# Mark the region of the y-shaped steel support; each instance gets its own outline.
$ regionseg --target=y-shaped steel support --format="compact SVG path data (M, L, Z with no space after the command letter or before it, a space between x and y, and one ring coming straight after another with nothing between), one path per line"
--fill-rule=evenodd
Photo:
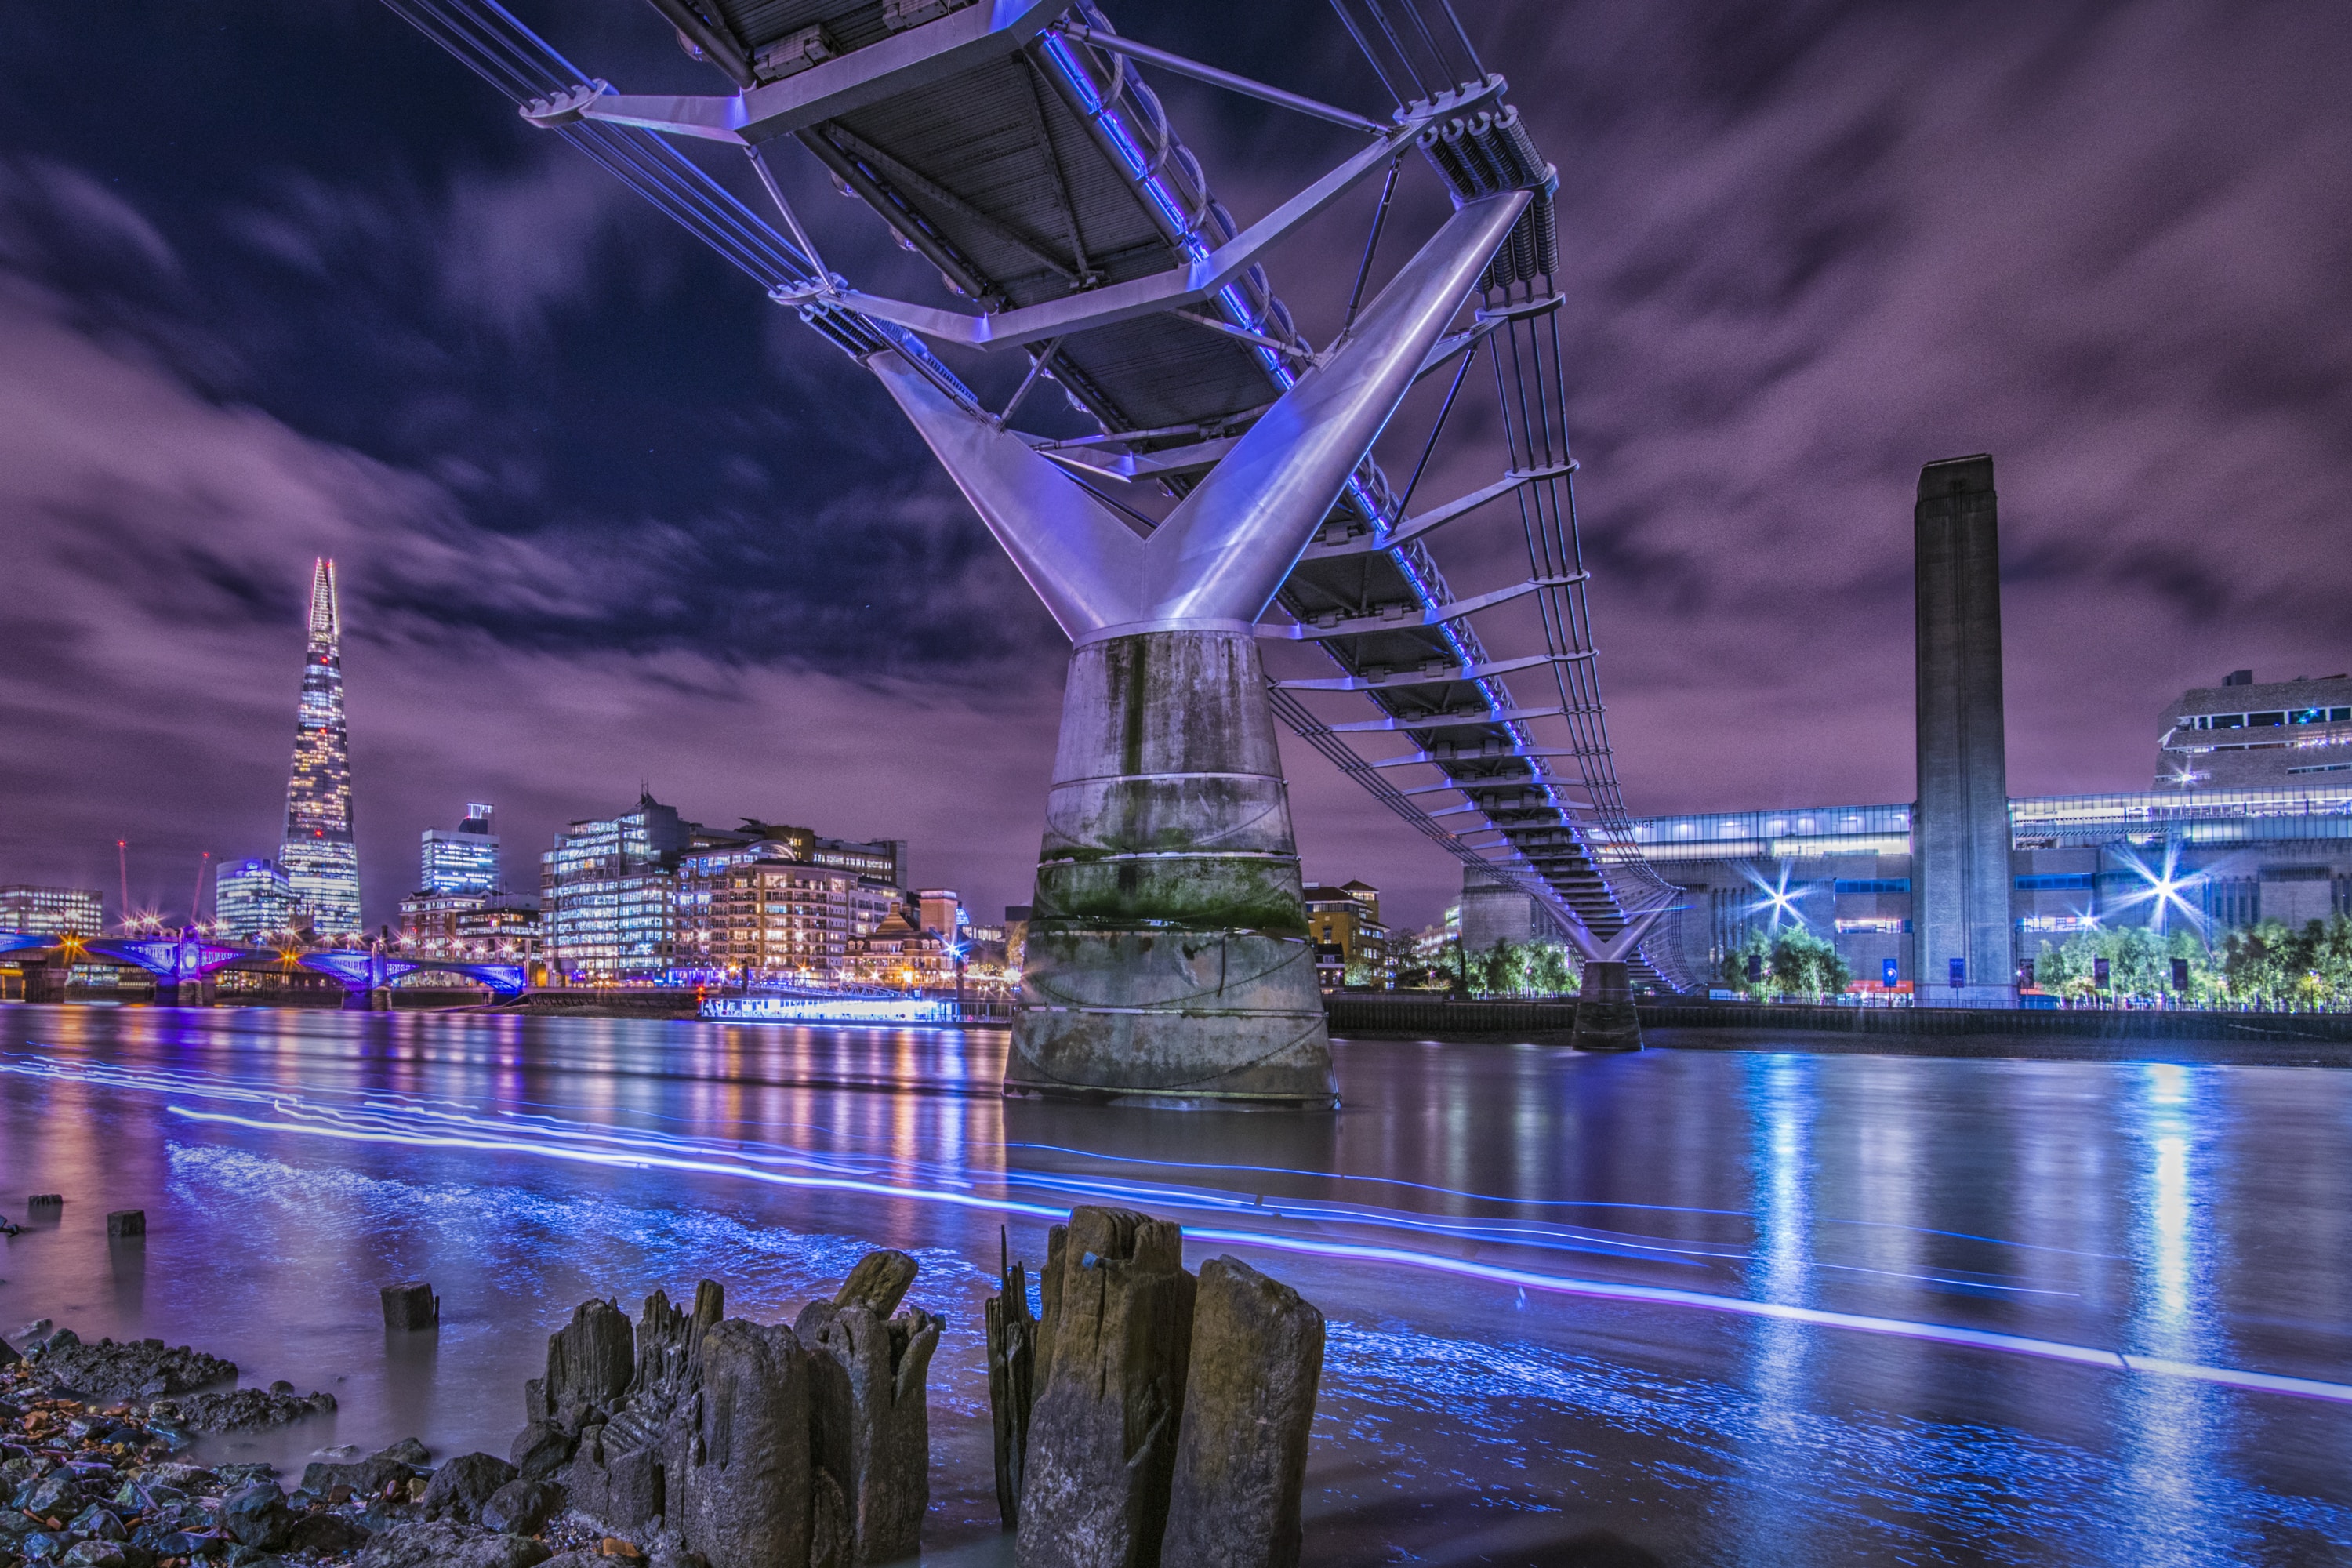
M950 400L894 351L868 362L1075 644L1024 962L1024 992L1004 1080L1005 1092L1150 1104L1328 1108L1338 1101L1307 930L1298 863L1255 627L1529 196L1517 190L1465 204L1401 272L1320 364L1300 378L1147 538L1015 436Z

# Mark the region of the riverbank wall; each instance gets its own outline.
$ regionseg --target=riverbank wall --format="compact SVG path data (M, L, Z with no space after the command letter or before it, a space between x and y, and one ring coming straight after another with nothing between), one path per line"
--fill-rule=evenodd
M1941 1056L1995 1056L2095 1059L2145 1058L2352 1066L2352 1014L2242 1013L2179 1009L1997 1009L1877 1007L1666 1001L1642 1004L1639 1012L1644 1038L1651 1046L1720 1049L1773 1048ZM1334 1036L1425 1039L1452 1043L1566 1043L1574 1026L1575 1000L1473 1001L1342 993L1327 999Z

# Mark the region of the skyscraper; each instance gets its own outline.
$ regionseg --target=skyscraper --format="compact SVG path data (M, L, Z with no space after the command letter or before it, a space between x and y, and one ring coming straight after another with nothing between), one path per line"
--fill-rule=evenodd
M318 932L332 935L362 930L360 887L352 821L351 782L340 653L340 615L333 563L321 557L314 564L308 641L297 736L289 788L285 837L279 859L298 902Z
M439 895L467 894L488 895L502 891L499 837L492 830L492 805L482 803L467 803L467 815L455 833L436 829L424 830L422 839L420 892Z
M267 858L249 858L221 868L215 879L215 918L220 935L253 943L292 924L298 909L288 875L278 865Z

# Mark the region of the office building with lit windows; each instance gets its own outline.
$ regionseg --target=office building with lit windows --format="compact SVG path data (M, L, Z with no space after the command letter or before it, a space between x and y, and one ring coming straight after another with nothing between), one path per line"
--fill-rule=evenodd
M0 931L52 936L57 935L96 936L103 933L102 897L97 890L22 884L0 887Z
M699 978L727 984L822 981L837 977L844 967L847 943L855 932L850 894L859 879L843 870L816 866L793 855L791 843L769 839L748 845L698 850L682 858L677 878L678 968Z
M298 921L299 907L290 879L283 868L268 858L249 858L221 868L215 879L215 906L216 929L223 938L254 944L290 930Z
M492 805L471 802L456 832L427 828L422 835L419 893L431 895L488 895L502 891L499 837L491 828Z
M566 978L585 982L658 981L676 966L678 925L676 903L676 869L698 827L648 795L642 795L635 810L612 818L576 820L558 834L554 847L541 855L541 941L550 967Z
M283 841L278 859L302 912L315 931L331 936L362 930L357 853L352 826L352 784L340 655L340 609L334 563L321 557L314 563L307 647Z
M625 816L572 822L542 857L539 940L552 972L583 983L706 982L723 975L738 983L786 978L837 978L845 966L847 940L876 929L906 908L904 840L864 842L823 838L808 829L745 819L737 829L715 829L688 820L647 795Z

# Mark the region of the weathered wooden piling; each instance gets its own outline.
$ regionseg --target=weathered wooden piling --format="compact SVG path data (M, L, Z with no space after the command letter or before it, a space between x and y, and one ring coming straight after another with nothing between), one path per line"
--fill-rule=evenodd
M415 1331L437 1327L439 1308L437 1297L428 1282L414 1282L401 1285L383 1287L379 1292L385 1329L395 1331Z
M1020 1262L1010 1259L1003 1230L1000 1234L1000 1293L985 1303L987 1365L991 1403L996 1491L1002 1522L1008 1531L1016 1527L1035 1383L1038 1323L1029 1309L1025 1269Z
M1182 1414L1171 1486L1168 1529L1160 1557L1161 1568L1297 1568L1302 1539L1301 1499L1324 1347L1324 1317L1292 1289L1228 1256L1205 1262L1200 1271Z
M1016 1557L1023 1568L1152 1568L1165 1526L1192 1331L1194 1279L1182 1270L1181 1228L1132 1211L1084 1206L1072 1213L1050 1314L1050 1360L1034 1408L1017 1527Z

